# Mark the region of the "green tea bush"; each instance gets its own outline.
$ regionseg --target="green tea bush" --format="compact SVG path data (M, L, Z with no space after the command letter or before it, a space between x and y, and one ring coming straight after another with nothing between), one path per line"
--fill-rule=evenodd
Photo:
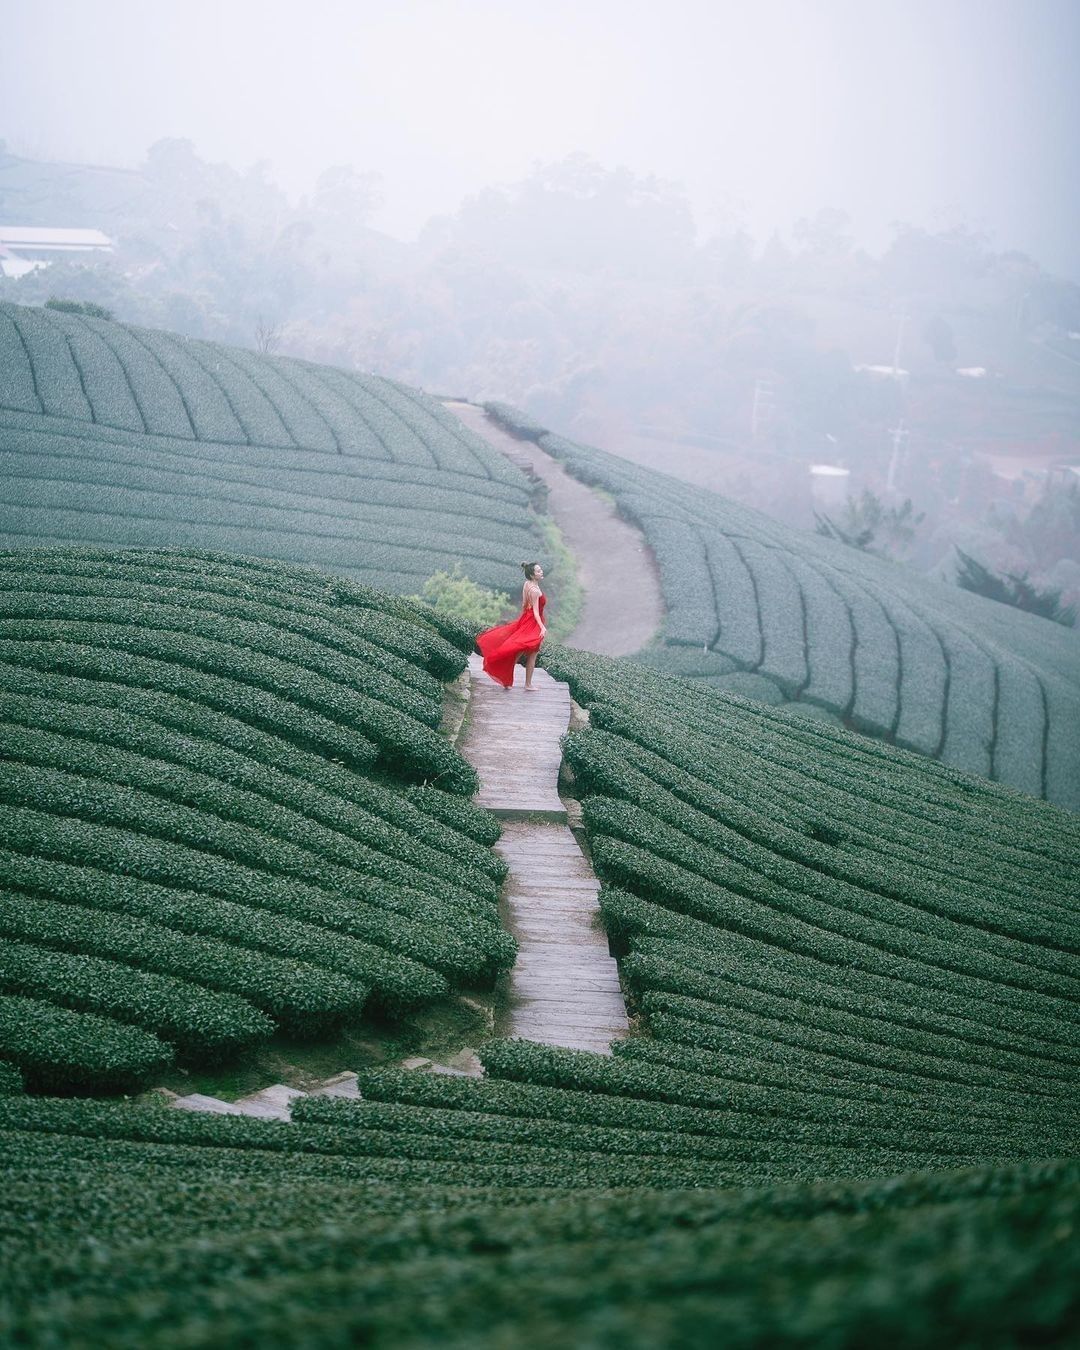
M709 677L711 660L743 672L744 684L727 684L735 691L770 702L785 698L820 706L855 729L1074 808L1080 800L1080 634L1052 630L1024 615L929 581L903 566L815 535L794 532L759 513L665 475L550 433L528 415L496 402L484 407L504 428L535 442L581 480L613 495L621 513L640 527L657 560L667 614L662 644L641 654L648 665L697 678Z
M476 773L438 733L443 683L464 669L466 655L413 603L317 572L235 554L50 548L0 551L0 700L4 709L0 789L6 823L0 863L0 925L11 947L0 964L0 990L145 1028L190 1061L222 1058L281 1027L309 1037L357 1020L366 1003L393 1014L443 996L455 982L490 981L514 962L515 943L499 922L496 897L507 866L487 846L499 833L491 818L466 800ZM98 1076L92 1056L72 1066L72 1089L121 1081Z
M514 587L513 560L537 552L527 481L519 471L431 397L390 380L178 337L77 313L0 304L0 452L5 468L0 502L0 543L43 542L224 549L319 566L402 592L415 592L429 575L461 561L481 586L501 591Z
M173 1048L149 1031L89 1012L77 1012L34 998L0 994L0 1057L17 1065L29 1089L36 1091L118 1091L133 1087L153 1073L160 1073L173 1059Z
M8 940L0 949L0 992L39 998L79 1011L91 1012L142 1027L176 1046L179 1053L207 1060L224 1057L274 1033L274 1022L244 999L216 991L164 974L154 974L109 960Z

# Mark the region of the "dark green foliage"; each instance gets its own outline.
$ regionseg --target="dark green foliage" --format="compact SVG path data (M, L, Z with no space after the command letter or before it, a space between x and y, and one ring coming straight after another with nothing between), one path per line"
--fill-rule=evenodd
M456 795L452 795L434 785L409 786L406 790L406 796L418 809L430 817L460 831L481 844L492 846L500 836L500 828L497 820L492 814Z
M218 940L178 933L165 926L68 904L59 904L40 895L0 892L0 930L7 938L17 938L66 951L102 957L159 974L175 974L218 990L238 995L296 1032L311 1034L328 1029L359 1014L367 994L367 988L332 971L286 958L236 947ZM61 970L54 972L67 992L73 984ZM261 1023L264 1035L273 1026Z
M623 983L648 1035L624 1043L609 1062L523 1043L495 1043L483 1051L487 1073L547 1088L612 1094L625 1106L647 1099L738 1117L753 1138L810 1138L819 1145L871 1151L991 1159L1073 1152L1080 1085L1080 911L1080 829L1070 813L967 777L923 758L765 708L718 697L693 684L554 646L544 663L590 711L590 726L565 738L564 754L573 771L608 932L619 948Z
M43 548L0 552L0 797L6 818L0 868L0 926L11 944L0 964L0 989L146 1028L191 1059L219 1058L282 1026L309 1037L357 1019L367 998L392 1013L446 993L451 980L490 980L513 961L515 944L498 922L496 899L506 867L484 844L498 833L492 819L463 799L476 783L474 771L439 733L444 679L457 677L466 658L413 604L319 572L241 556L171 551ZM90 1057L80 1069L74 1040L71 1088L116 1085Z
M170 974L154 974L101 958L6 939L0 948L0 992L40 998L74 1010L96 1013L141 1027L174 1044L180 1053L206 1060L223 1057L273 1033L275 1023L244 999L179 979Z
M1027 573L1019 574L1013 573L997 574L956 546L959 561L956 580L960 587L995 601L1030 612L1067 627L1076 627L1076 607L1063 605L1060 589L1039 589L1029 581Z
M615 496L620 513L640 528L657 561L666 612L662 644L641 654L646 664L699 679L734 673L742 679L717 685L765 702L780 698L824 709L853 729L1076 809L1080 801L1080 638L1057 627L1041 636L1005 606L997 612L868 550L874 538L905 547L919 518L909 503L887 509L871 495L831 537L798 532L713 493L546 431L525 414L494 404L488 411L514 433L534 441L576 477Z
M749 1189L593 1190L587 1182L590 1154L569 1149L582 1179L572 1192L556 1183L562 1165L551 1159L544 1192L505 1180L536 1173L528 1164L397 1161L368 1154L350 1117L373 1106L310 1103L300 1125L181 1116L177 1113L9 1099L0 1108L6 1155L19 1170L2 1192L7 1215L35 1213L32 1240L26 1222L6 1228L3 1251L10 1298L5 1325L17 1342L92 1345L242 1344L256 1337L287 1345L340 1344L362 1337L384 1344L514 1344L568 1345L610 1328L620 1345L740 1344L875 1343L946 1346L1017 1343L1036 1324L1045 1343L1061 1343L1076 1309L1076 1245L1069 1240L1078 1195L1077 1163L1064 1161ZM475 1120L530 1149L528 1122L496 1115ZM678 1166L644 1161L643 1178L679 1175ZM484 1099L480 1085L449 1081L444 1089ZM461 1172L496 1183L451 1190ZM432 1141L414 1128L405 1133L425 1152ZM111 1236L107 1267L100 1260L100 1240ZM387 1120L368 1134L396 1137Z
M591 715L563 744L636 1031L607 1057L512 1039L480 1046L484 1078L377 1068L359 1073L360 1100L300 1099L292 1123L190 1114L157 1106L0 1096L0 1252L9 1293L0 1304L0 1336L28 1345L458 1345L771 1346L1064 1346L1080 1309L1075 1237L1080 1040L1080 824L1066 811L911 753L647 669L554 647L544 660ZM330 973L386 1002L433 995L459 975L494 972L514 955L493 903L500 870L484 861L499 825L465 798L427 783L372 779L180 687L170 691L4 658L6 828L0 978L52 980L35 1046L55 1054L59 992L119 1017L170 1018L186 979L230 988L260 1008L259 970L286 968L314 1005ZM0 1037L0 1059L22 1063L30 1088L46 1086L26 1046ZM102 1091L124 1071L83 1057L73 1071ZM268 569L265 589L297 635L301 619ZM241 585L246 564L203 564L216 585ZM149 1012L123 971L164 982ZM379 615L376 594L360 591L343 611Z
M36 1091L120 1091L134 1086L152 1074L161 1072L173 1059L173 1048L150 1032L96 1014L72 1011L38 999L0 994L0 1058L18 1066L29 1089Z
M23 1080L21 1072L15 1064L0 1061L0 1095L5 1096L16 1095L23 1091Z
M45 301L45 308L69 314L75 314L97 319L110 320L114 317L111 311L104 306L90 301L79 301L54 297Z

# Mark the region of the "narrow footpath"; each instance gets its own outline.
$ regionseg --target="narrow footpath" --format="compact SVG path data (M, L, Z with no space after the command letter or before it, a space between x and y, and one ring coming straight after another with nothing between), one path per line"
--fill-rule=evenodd
M567 473L564 467L531 441L518 439L490 419L482 407L464 401L448 401L443 405L473 432L480 435L528 475L542 481L548 487L548 508L576 561L585 599L580 623L566 640L567 645L609 656L627 656L645 647L657 633L665 615L657 565L639 529L620 518L611 502Z
M534 691L525 693L523 670L517 670L515 686L506 691L483 672L481 656L472 655L469 665L471 686L469 720L458 749L477 769L481 785L475 800L502 820L503 834L495 848L510 866L504 892L507 924L519 944L518 958L509 976L509 1010L498 1034L608 1054L612 1040L627 1034L628 1024L617 968L600 921L597 880L567 822L567 811L557 792L561 754L560 739L570 726L571 706L569 687L538 668L534 675Z

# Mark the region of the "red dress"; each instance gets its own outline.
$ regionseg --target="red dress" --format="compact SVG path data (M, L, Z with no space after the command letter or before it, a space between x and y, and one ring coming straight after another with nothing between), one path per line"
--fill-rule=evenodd
M542 634L530 603L525 603L518 618L508 623L488 629L477 636L475 644L484 657L483 669L494 679L508 688L513 684L515 665L520 654L538 651L542 641ZM542 618L547 599L542 592L539 596L539 610Z

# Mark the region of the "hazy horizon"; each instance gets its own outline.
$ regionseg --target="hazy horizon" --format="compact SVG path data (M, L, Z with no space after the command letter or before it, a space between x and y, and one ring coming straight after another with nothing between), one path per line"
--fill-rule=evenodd
M1020 249L1051 271L1080 280L1080 232L1075 227L1080 100L1073 72L1080 49L1080 6L1068 0L950 0L949 4L761 0L752 7L706 0L598 0L582 5L550 0L541 8L489 0L407 0L403 3L234 3L144 7L131 0L105 0L92 10L65 0L43 0L7 15L0 64L0 135L17 154L135 167L155 140L170 136L192 139L201 157L243 169L259 161L294 200L309 192L322 169L342 162L381 176L384 201L369 223L395 238L412 239L432 216L455 213L465 197L575 152L684 186L702 238L742 226L759 242L828 206L847 211L855 244L878 254L900 221L934 231L961 225L984 234L993 250Z

